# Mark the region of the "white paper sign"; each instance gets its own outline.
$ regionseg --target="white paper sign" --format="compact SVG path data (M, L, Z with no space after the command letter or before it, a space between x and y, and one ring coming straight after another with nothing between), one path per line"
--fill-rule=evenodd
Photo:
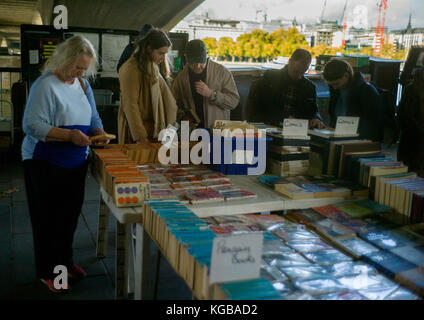
M237 281L259 278L263 243L263 233L259 232L254 233L236 234L228 236L220 236L214 239L211 261L210 276L210 284L215 283Z
M334 134L337 135L351 135L356 134L358 129L359 123L359 117L338 117L337 119L336 126Z
M29 63L32 64L38 64L39 62L39 51L37 50L29 50Z
M308 125L309 121L308 120L298 119L284 119L283 126L283 135L292 136L306 136L308 131Z

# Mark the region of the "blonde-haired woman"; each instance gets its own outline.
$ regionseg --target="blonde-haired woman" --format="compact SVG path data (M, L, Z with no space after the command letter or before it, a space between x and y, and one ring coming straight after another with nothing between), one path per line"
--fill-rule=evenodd
M97 111L92 90L87 80L83 79L84 75L95 77L97 62L97 55L91 43L83 37L75 36L61 43L44 67L42 75L31 86L23 120L23 129L26 134L22 147L22 153L26 190L33 232L34 248L37 275L50 290L56 292L66 291L66 288L55 287L54 279L57 275L54 269L58 265L67 266L69 279L78 279L85 276L85 271L74 263L72 257L72 246L74 234L83 202L87 164L88 147L90 143L89 135L104 134L101 120Z
M142 38L137 41L135 45L135 50L131 57L123 64L119 71L120 91L121 91L120 104L118 115L118 129L119 143L135 143L151 141L158 138L159 132L169 124L174 124L176 120L177 106L174 98L167 84L169 77L169 72L160 72L158 66L166 60L166 55L171 45L170 40L163 31L156 29L152 29Z

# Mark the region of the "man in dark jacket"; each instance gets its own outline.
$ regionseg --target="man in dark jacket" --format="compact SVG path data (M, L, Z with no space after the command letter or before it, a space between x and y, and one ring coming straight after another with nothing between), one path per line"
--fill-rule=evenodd
M338 59L332 59L325 65L323 75L330 87L330 102L329 106L330 126L334 128L338 117L341 116L347 116L360 117L358 131L360 138L367 139L374 141L381 141L383 137L383 114L380 96L376 88L371 84L366 82L360 72L354 72L350 64L345 61Z
M249 93L248 104L247 117L249 121L255 121L278 124L286 118L308 119L310 128L321 128L326 127L321 121L316 100L316 89L314 84L303 76L310 66L312 58L311 54L307 50L301 49L297 49L293 54L285 67L279 70L268 70L259 81L253 84Z
M130 42L125 48L121 55L121 56L117 65L117 71L119 74L119 70L122 65L130 58L135 48L134 42ZM145 24L142 28L139 33L139 37L144 37L148 32L149 31L155 27L151 24Z

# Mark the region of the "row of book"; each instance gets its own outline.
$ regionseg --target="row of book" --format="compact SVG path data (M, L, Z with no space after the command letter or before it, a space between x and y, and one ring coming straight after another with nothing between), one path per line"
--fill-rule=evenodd
M93 152L94 175L98 181L109 195L111 195L117 207L128 207L141 206L143 201L150 198L150 183L148 177L139 171L135 163L128 159L127 155L119 149L94 149Z
M288 220L284 217L273 215L247 215L211 217L203 219L216 234L232 234L242 232L255 232L258 228L276 235L278 239L273 238L263 243L262 262L260 273L261 280L256 280L224 284L219 286L217 298L253 299L322 300L348 300L419 299L417 295L387 277L370 264L360 261L356 261L339 250L336 246L322 238L319 234L294 221ZM270 282L279 293L278 297L267 296L271 292L265 281ZM257 292L248 290L248 284L252 286Z
M403 225L397 213L390 212L390 208L378 204L370 200L357 202L336 204L304 210L291 211L286 217L293 221L299 222L320 235L327 241L355 258L360 259L374 266L379 270L396 281L402 283L419 294L424 296L424 224Z
M380 176L375 178L374 199L378 202L389 206L393 208L401 214L406 216L411 223L418 223L424 221L424 179L416 176L416 174L411 172L412 173L406 173Z
M382 274L372 265L360 261L356 261L321 238L318 234L304 226L277 215L264 215L258 214L210 217L201 219L194 215L188 208L176 201L146 201L143 212L143 224L148 232L156 242L170 263L199 299L279 299L298 300L303 299L340 300L387 299L418 299L418 296ZM210 286L208 273L212 249L213 239L221 234L257 232L259 229L264 233L260 279L233 282Z
M138 166L139 171L150 179L151 199L175 199L187 204L188 203L194 204L225 201L244 200L258 197L255 193L244 189L232 183L229 178L219 172L215 172L204 166L180 165L170 165L152 164L148 165L142 165Z
M277 192L291 199L302 199L325 198L338 197L338 198L365 197L369 196L368 189L358 184L351 183L346 181L327 176L317 176L319 177L307 176L279 177L277 176L260 176L258 178L259 182L272 188Z

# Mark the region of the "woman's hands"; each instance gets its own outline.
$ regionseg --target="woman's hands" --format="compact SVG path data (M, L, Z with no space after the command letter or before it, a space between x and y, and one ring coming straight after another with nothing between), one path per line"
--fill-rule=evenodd
M79 130L77 129L72 129L74 130L70 130L69 137L70 135L70 141L74 144L78 146L87 146L91 145L91 141L90 141L89 137Z

